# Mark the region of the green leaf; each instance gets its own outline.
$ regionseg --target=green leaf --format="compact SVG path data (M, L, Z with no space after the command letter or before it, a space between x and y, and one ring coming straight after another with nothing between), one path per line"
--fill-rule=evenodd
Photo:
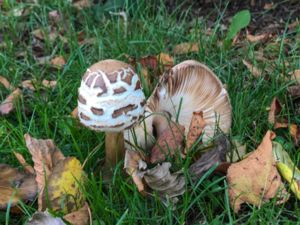
M249 10L243 10L235 14L233 18L227 33L224 43L224 47L227 48L230 46L231 41L236 35L240 30L248 26L250 22L251 18L251 14L250 14Z

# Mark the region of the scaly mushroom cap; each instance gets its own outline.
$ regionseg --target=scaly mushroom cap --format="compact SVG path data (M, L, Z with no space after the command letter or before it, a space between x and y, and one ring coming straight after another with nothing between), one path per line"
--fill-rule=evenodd
M178 116L178 122L185 127L186 136L189 130L189 126L191 121L192 115L194 111L203 111L204 119L207 125L204 127L203 141L207 141L214 136L217 128L221 129L225 133L229 132L231 125L231 116L232 112L229 97L227 92L218 78L208 67L194 60L187 60L175 66L168 72L164 74L151 96L147 101L147 108L149 112L168 112L173 120ZM161 130L161 126L165 126L164 122L154 124L156 116L155 113L150 120L148 119L146 128L148 133L152 133L152 125L154 128L158 136ZM140 135L137 139L140 146L145 147L144 136ZM134 127L134 129L140 130L145 128L142 123L138 126ZM132 137L128 135L124 137L130 142L132 142ZM151 130L147 128L151 126Z
M138 76L128 64L115 60L104 60L92 65L83 76L79 90L78 105L78 115L81 123L91 129L100 131L117 132L130 128L144 113L145 97L141 88L141 84Z

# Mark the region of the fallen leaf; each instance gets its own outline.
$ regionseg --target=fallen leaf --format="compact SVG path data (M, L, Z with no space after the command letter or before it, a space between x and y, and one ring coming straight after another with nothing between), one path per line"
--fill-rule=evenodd
M264 7L262 7L266 10L269 10L273 8L274 5L272 1L271 3L265 3Z
M272 141L275 137L275 133L268 131L264 137L262 142L255 151L251 153L248 157L239 162L231 164L228 170L227 177L229 187L228 191L229 195L230 203L235 212L238 212L242 203L246 202L260 207L262 204L275 197L287 196L282 194L286 193L286 191L276 168L276 164L273 156L272 147Z
M273 152L277 165L277 167L280 173L283 177L290 185L291 189L298 199L300 200L300 172L299 168L297 168L291 159L288 153L283 149L282 145L277 142L273 142Z
M74 157L67 157L56 165L48 178L46 189L47 190L43 192L42 207L43 210L50 207L53 211L57 211L67 213L73 212L79 209L84 206L84 196L81 190L83 184L84 178L84 173L81 166L80 162Z
M300 97L300 85L294 85L289 87L288 86L288 91L291 96L291 97L295 98L293 97Z
M163 68L164 71L169 69L174 66L174 61L173 56L172 58L169 54L165 53L161 53L157 56L158 58L158 60L161 66L162 64Z
M146 57L142 57L139 61L139 62L142 66L144 68L148 68L153 70L157 70L158 68L158 57L156 56L144 56Z
M50 11L48 14L49 20L55 23L56 23L60 22L62 18L61 15L58 10L52 10L54 11Z
M87 203L85 203L85 205L81 208L78 210L68 214L64 216L64 219L73 225L88 225L90 220L91 214L90 216L90 211L89 207Z
M188 53L197 52L195 53L199 52L199 45L196 43L191 43L185 42L187 43L182 43L175 46L173 51L175 55L186 54Z
M253 76L257 78L261 76L262 72L262 71L257 68L250 63L245 60L243 60L243 64L246 66Z
M0 164L0 209L5 209L9 203L13 206L17 204L19 200L28 201L33 201L37 194L37 185L33 175L22 172L17 169L5 164Z
M132 177L133 181L137 187L139 191L139 192L143 192L145 189L143 181L143 173L140 173L141 170L145 170L147 167L147 165L143 159L142 155L139 152L131 150L126 150L125 154L124 167L127 173L128 174Z
M12 112L15 108L14 102L15 104L15 102L22 94L21 90L18 88L16 88L12 93L7 96L5 100L1 103L0 108L0 115L7 115Z
M53 42L58 36L58 35L55 29L54 29L50 26L46 27L46 28L42 30L43 29L37 29L32 31L31 33L33 36L41 41L49 40L49 41Z
M227 154L226 159L227 162L232 162L230 163L236 162L242 159L246 154L246 145L241 144L239 141L235 140L233 140L232 143L234 148Z
M81 10L85 8L87 8L91 7L91 3L90 0L73 0L73 3L72 4L76 9Z
M50 61L51 65L58 69L64 68L63 67L66 63L66 62L63 56L58 56L54 58Z
M185 178L182 171L178 171L174 173L170 173L171 163L167 162L163 162L161 165L159 164L153 168L146 171L144 175L144 178L146 183L151 189L155 191L162 197L170 198L174 198L181 195L186 191L185 184Z
M31 174L35 174L35 172L32 166L27 163L23 156L22 154L21 156L21 154L14 151L13 152L14 154L17 159L22 166L23 166L24 170Z
M0 83L7 89L13 89L13 87L10 83L5 77L1 76L0 77Z
M21 84L22 88L32 90L30 91L35 91L36 89L36 87L41 86L45 88L55 88L57 84L57 81L52 80L54 81L44 80L42 81L40 85L39 82L35 80L23 80Z
M52 215L47 212L48 211L42 212L38 211L33 214L31 219L25 224L30 225L66 225L61 218L52 216Z
M206 124L203 118L203 112L201 111L199 112L193 112L193 115L190 124L189 129L186 140L186 146L184 152L186 155L188 152L201 135L203 130L206 125Z
M296 146L298 146L300 139L300 127L299 127L295 124L291 124L289 128L289 130L290 134L293 139Z
M71 112L71 116L76 119L78 119L78 107L77 107Z
M299 85L300 83L300 69L298 69L288 74L292 75L291 76L292 80L296 81Z
M226 162L226 155L230 148L230 143L228 139L225 135L219 135L214 142L214 144L213 148L204 153L199 159L190 166L189 171L193 180L197 180L201 178L210 168L219 163Z
M265 33L265 34L256 35L252 35L247 32L247 33L246 37L248 41L254 43L252 42L257 42L266 40L269 36L270 35Z
M45 185L45 178L49 179L48 178L51 173L56 165L61 161L65 159L64 155L61 152L55 145L53 141L49 139L45 140L41 139L38 139L32 138L28 133L24 135L24 136L26 144L27 147L32 156L32 159L34 163L34 169L36 173L36 179L38 186L39 191L42 191Z
M164 161L165 160L167 156L173 156L177 151L177 153L181 153L183 147L184 133L185 127L179 124L170 121L169 126L163 131L159 137L158 136L157 142L153 148L152 147L150 161L152 163L156 163L160 161Z
M281 112L282 108L281 104L277 97L274 97L271 104L270 109L268 116L268 122L273 125L277 122L277 118L276 120L277 115Z

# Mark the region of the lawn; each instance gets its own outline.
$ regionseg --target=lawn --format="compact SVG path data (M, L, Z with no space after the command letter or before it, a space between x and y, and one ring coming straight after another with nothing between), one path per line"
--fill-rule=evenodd
M24 136L27 132L33 137L41 139L52 139L65 156L75 156L81 163L85 162L84 170L88 178L83 188L84 194L92 213L93 224L260 224L297 224L300 213L299 201L292 193L288 203L277 205L274 199L259 207L244 205L238 215L230 208L226 176L205 176L194 184L189 184L188 190L180 197L176 207L164 205L158 196L146 197L141 195L129 176L124 173L123 164L119 162L111 182L103 182L100 173L101 163L104 157L104 134L95 132L79 125L78 121L70 115L77 105L78 91L82 76L90 65L104 59L117 59L129 63L134 59L138 62L143 56L152 56L164 53L174 57L174 65L188 59L194 59L207 65L226 86L232 106L233 119L229 139L236 140L247 146L247 153L255 150L268 130L273 128L268 122L269 108L274 97L278 97L283 105L282 113L291 124L300 124L299 107L288 93L288 87L296 82L290 79L289 73L300 68L300 25L291 30L289 26L296 18L285 19L281 31L274 31L271 38L263 41L251 42L245 36L245 28L236 42L226 49L223 44L229 24L226 16L229 4L217 2L207 9L206 15L201 17L196 14L192 4L179 4L173 8L161 1L124 1L122 6L118 7L119 0L111 4L93 4L78 10L70 1L14 1L3 1L0 10L0 75L4 76L16 88L25 80L54 80L58 82L55 88L42 88L39 82L34 92L20 86L23 91L23 97L18 100L14 111L6 116L0 116L0 162L21 168L13 153L15 151L23 155L31 165L32 160L25 143ZM0 211L0 224L24 224L37 209L37 200L24 204L20 204L21 212L16 214L6 209ZM300 150L293 143L292 137L285 131L277 131L278 137L296 165L300 165ZM197 51L176 55L173 52L175 46L184 42L195 43L200 47ZM152 83L144 87L147 98L159 80L159 74L149 72ZM66 61L65 65L59 68L43 61L62 56ZM262 70L260 76L254 76L241 60L246 60ZM118 12L122 10L128 15L126 24L122 16L109 14L110 10ZM0 85L0 100L3 101L10 92ZM57 9L61 16L57 21L49 17L49 13ZM39 40L33 33L39 28L44 33L43 40ZM269 12L263 9L252 17L265 15ZM136 70L141 74L141 65L137 63ZM52 39L51 33L55 33L60 34ZM215 19L208 24L207 17ZM279 10L282 4L278 2L278 8L273 10ZM187 170L189 165L185 162L184 166Z

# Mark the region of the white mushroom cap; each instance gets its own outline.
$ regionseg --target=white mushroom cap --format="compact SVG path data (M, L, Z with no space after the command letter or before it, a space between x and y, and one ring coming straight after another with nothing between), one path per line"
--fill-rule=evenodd
M150 112L167 112L171 115L171 119L174 121L178 114L178 122L185 127L186 136L187 135L193 112L198 111L203 111L203 115L206 125L204 129L203 140L205 142L212 138L218 128L227 133L229 132L231 125L231 119L232 113L231 106L228 94L218 77L206 66L194 60L187 60L175 66L168 72L164 74L151 96L147 101L147 107ZM152 119L148 121L146 129L148 133L153 133L152 124L156 132L160 130L163 123L154 123L156 115L154 114ZM141 146L145 146L143 133L139 132L138 143ZM130 142L132 142L132 137L128 135L124 137ZM140 130L143 124L134 127L135 130Z
M78 115L81 123L91 129L100 131L111 132L119 132L129 128L144 114L145 97L142 90L139 78L130 65L116 60L105 60L97 63L88 68L82 79L80 89L79 87L78 108Z

